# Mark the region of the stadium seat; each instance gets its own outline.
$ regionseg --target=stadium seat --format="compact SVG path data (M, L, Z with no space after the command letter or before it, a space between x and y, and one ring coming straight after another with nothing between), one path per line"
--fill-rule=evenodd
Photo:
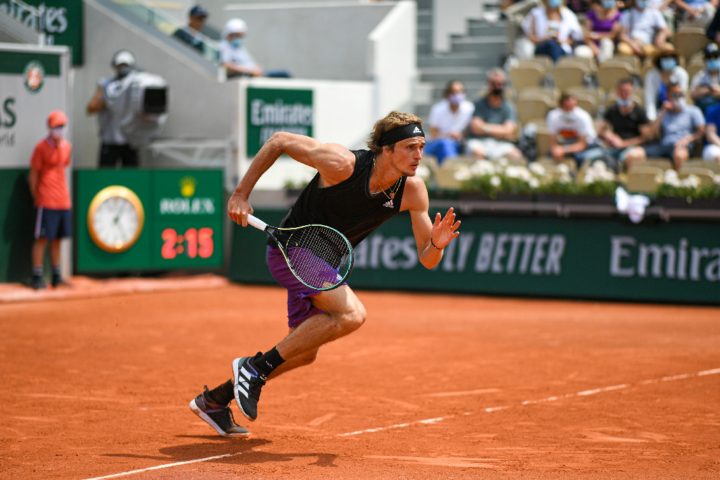
M686 162L683 168L699 168L711 170L715 174L720 174L720 164L715 162L705 161L699 158L693 158Z
M705 29L697 27L693 27L681 26L674 35L673 39L676 50L680 56L686 59L690 59L692 55L704 49L710 42L705 33Z
M461 155L456 157L445 160L440 168L444 168L448 165L453 164L472 165L476 161L474 157L465 155Z
M596 98L590 94L582 93L576 93L575 96L578 106L590 114L592 118L596 117L598 113L598 102Z
M616 62L620 62L625 63L634 71L639 71L640 69L641 63L638 57L634 56L618 55L609 59L605 62L603 64L610 62L611 64Z
M520 122L524 125L533 121L540 120L545 120L547 113L557 105L544 96L529 93L527 94L521 94L517 104L517 109Z
M538 87L545 81L546 75L545 71L539 64L525 64L525 65L514 68L509 72L509 76L512 83L512 87L520 94L522 94L523 90L528 87Z
M687 178L690 174L694 175L699 178L702 187L707 186L713 185L714 181L714 172L708 169L704 168L693 168L683 167L679 173L677 177L681 180Z
M674 167L671 161L665 158L655 158L651 157L644 162L637 162L633 164L633 168L631 171L637 166L650 166L659 168L663 171L673 169Z
M568 166L569 170L573 173L577 171L577 165L575 160L568 158L563 159L562 161L558 162L553 159L549 157L539 158L538 162L544 166L551 165L557 166L561 164L564 164Z
M557 88L563 91L571 87L580 86L584 85L585 76L591 74L591 69L585 65L578 63L569 63L569 62L562 65L558 64L555 69L553 76L556 88Z
M542 67L546 73L551 72L554 68L554 64L549 56L536 56L531 58L519 60L518 66L533 64L538 65Z
M455 178L455 173L461 169L444 168L437 171L434 176L436 183L438 188L445 189L456 190L460 189L461 185L461 181ZM464 168L468 168L467 166L463 165Z
M541 157L549 153L550 145L550 141L551 135L547 128L543 126L544 127L538 128L535 139L536 143L536 148L538 157Z
M662 181L663 177L663 170L659 168L651 166L645 166L636 164L627 175L627 179L626 186L628 191L634 193L650 193L654 192Z
M597 101L598 105L603 103L605 99L605 92L601 89L597 88L581 87L572 87L568 89L567 88L567 92L575 95L588 95L593 97Z
M605 62L600 67L597 74L598 82L600 87L607 92L614 91L619 80L623 78L632 77L634 71L628 64L620 62L611 64Z
M688 63L686 70L687 70L690 81L694 76L694 75L700 71L704 68L704 59L701 57L694 56Z
M523 158L516 158L508 157L507 160L509 165L523 166L527 166L527 160Z
M549 100L554 103L558 103L561 94L559 90L555 88L533 87L529 87L525 89L524 88L523 93L544 96Z
M597 65L594 58L589 58L573 56L562 56L558 61L556 68L559 66L563 66L569 64L573 65L578 64L585 66L592 71L597 70Z

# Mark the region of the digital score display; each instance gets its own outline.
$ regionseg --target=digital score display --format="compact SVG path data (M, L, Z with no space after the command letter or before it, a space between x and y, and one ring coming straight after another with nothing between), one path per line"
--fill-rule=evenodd
M213 229L208 227L202 228L189 228L183 233L179 233L173 228L165 228L162 232L161 238L163 242L162 244L161 255L163 259L173 259L180 255L184 255L192 259L197 257L205 259L212 257L214 250Z

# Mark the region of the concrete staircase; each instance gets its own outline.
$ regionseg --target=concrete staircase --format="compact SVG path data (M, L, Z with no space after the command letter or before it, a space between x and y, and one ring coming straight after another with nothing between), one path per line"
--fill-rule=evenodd
M448 80L458 80L464 83L469 100L477 99L480 90L486 87L486 73L490 68L502 66L504 59L507 39L505 21L501 20L492 24L480 19L467 19L466 35L451 35L451 48L449 52L434 52L432 46L433 31L432 26L432 0L417 0L418 8L417 25L418 69L420 74L418 91L425 93L418 96L420 100L415 106L415 114L427 121L431 106L442 98L443 92ZM498 11L497 5L485 3L484 11Z

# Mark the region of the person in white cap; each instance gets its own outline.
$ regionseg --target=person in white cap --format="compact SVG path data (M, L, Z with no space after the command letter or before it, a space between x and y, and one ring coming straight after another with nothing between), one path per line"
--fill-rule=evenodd
M120 130L119 119L108 107L129 84L132 80L132 75L136 67L136 58L129 50L122 50L115 53L110 65L116 70L116 77L101 78L98 83L98 87L93 97L88 104L86 111L88 115L98 114L98 121L100 130L101 144L99 164L101 168L106 167L114 168L119 159L122 167L138 167L138 151L131 146Z
M256 63L254 59L244 45L244 37L247 30L247 26L245 22L237 17L228 21L225 26L223 33L223 40L219 43L220 59L221 63L226 67L228 78L242 76L261 76L287 78L291 76L285 71L266 71Z

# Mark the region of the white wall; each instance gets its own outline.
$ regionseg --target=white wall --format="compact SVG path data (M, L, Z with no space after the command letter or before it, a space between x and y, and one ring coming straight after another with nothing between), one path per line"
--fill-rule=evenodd
M449 36L452 34L466 34L466 19L471 18L480 18L482 11L482 0L434 0L433 7L433 49L440 52L449 51L451 45Z
M416 40L417 36L417 9L415 1L400 1L370 34L368 38L368 75L374 82L376 86L376 93L375 118L382 118L392 110L409 111L413 108L412 99L413 86L417 78Z

